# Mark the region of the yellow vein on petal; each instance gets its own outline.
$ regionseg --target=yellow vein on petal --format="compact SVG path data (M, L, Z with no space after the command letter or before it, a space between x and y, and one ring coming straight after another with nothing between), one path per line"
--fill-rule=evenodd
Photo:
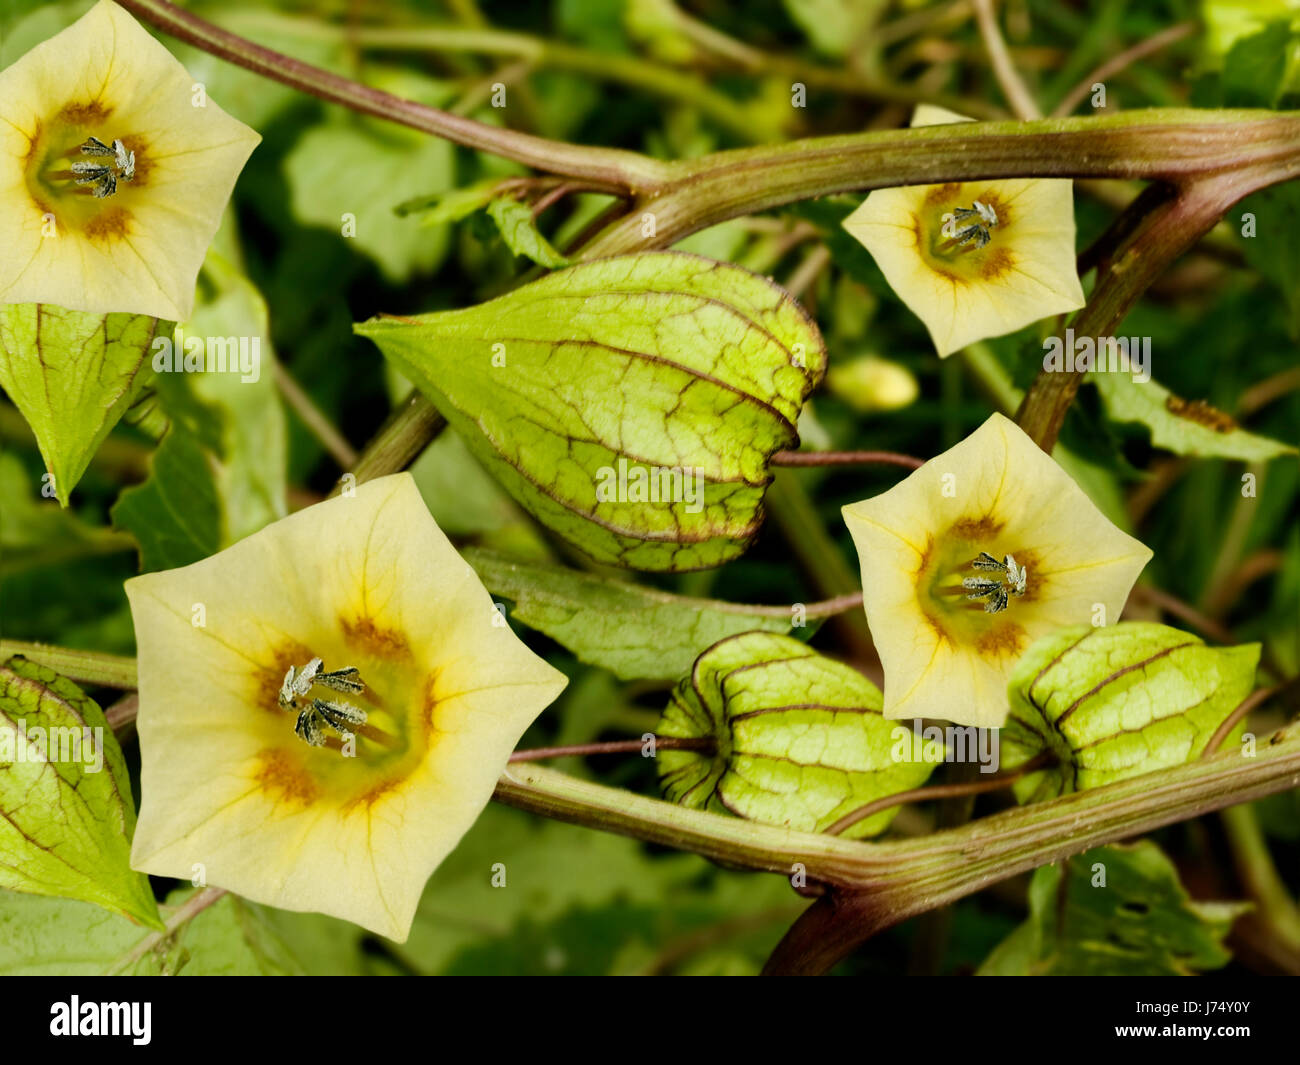
M1053 288L1034 275L1026 272L1017 267L1013 266L1012 273L1019 275L1046 293L1052 296L1063 297L1071 294Z
M241 138L217 144L206 144L202 146L178 151L169 152L165 154L151 153L150 157L152 161L163 161L177 158L187 155L200 154L248 144L248 138Z
M232 807L263 791L260 785L255 785L247 791L213 810L197 822L188 823L188 827L184 830L184 834L188 836L207 825L213 820L222 815ZM140 861L146 861L152 859L168 849L186 841L182 839L169 841L161 847L154 849L146 855L142 855Z
M853 224L853 228L895 228L904 230L909 232L914 231L914 224L907 224L873 220L871 221L860 221Z
M211 639L218 643L237 656L260 670L269 668L264 664L251 657L245 652L209 630L203 629L202 638ZM191 620L189 616L177 610L153 593L146 590L141 590L146 594L167 612L173 615L178 621L182 621L189 625Z
M534 688L540 686L546 682L539 680L534 681L521 681L501 682L448 694L441 694L437 696L436 702L440 704L463 698L485 692L490 692L512 688Z
M855 510L849 510L848 515L857 520L874 527L894 537L904 544L920 557L924 555L924 551L908 540L901 534L895 530L876 521Z
M383 908L396 927L400 926L401 923L384 893L383 886L384 879L380 874L376 861L376 852L373 841L373 804L367 807L367 849L370 859L371 869L377 893Z
M366 536L366 541L362 556L362 567L360 577L360 587L363 612L366 617L372 616L369 600L369 568L372 557L372 542L382 514L398 495L395 488L382 500L372 514ZM384 601L386 606L391 599L391 592L388 600Z
M910 700L915 692L926 680L942 647L942 641L936 637L930 657L925 666L918 673L916 678L905 694L892 704L892 708L896 710ZM888 683L886 678L886 688Z
M1141 554L1136 553L1128 555L1118 556L1112 558L1081 563L1073 566L1061 567L1045 567L1046 571L1053 576L1103 567L1142 559ZM1147 561L1151 556L1149 549Z

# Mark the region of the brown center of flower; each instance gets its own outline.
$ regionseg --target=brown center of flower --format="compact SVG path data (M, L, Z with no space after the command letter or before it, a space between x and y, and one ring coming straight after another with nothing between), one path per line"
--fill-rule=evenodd
M266 662L246 673L247 728L260 744L253 777L263 792L303 807L322 803L365 814L377 803L401 795L403 783L423 766L440 740L442 703L456 698L455 686L441 679L437 665L413 648L401 626L379 614L344 614L310 627L299 636L283 636L273 647Z
M967 646L983 656L1002 660L1024 651L1027 625L1034 625L1036 606L1048 585L1039 555L1020 533L989 515L963 517L951 523L941 534L928 537L915 572L917 603L933 632L947 644Z
M97 101L68 103L45 122L38 123L29 135L30 143L24 158L25 181L32 203L52 227L42 235L54 237L73 230L100 244L129 238L133 230L132 201L138 196L135 190L149 183L150 151L147 141L136 133L113 128L116 118L110 108Z
M930 538L919 562L916 579L918 605L931 629L946 645L967 647L982 657L999 662L1016 659L1028 643L1025 625L1032 623L1034 611L1025 608L1041 597L1044 582L1036 552L1006 534L1001 524L988 517L980 519L962 519L951 526L943 536ZM983 546L1001 544L1012 549L997 556Z
M918 251L931 269L955 284L983 284L1002 278L1014 269L1016 263L1015 242L1009 238L1016 219L1014 207L996 188L978 183L950 183L931 189L912 217Z

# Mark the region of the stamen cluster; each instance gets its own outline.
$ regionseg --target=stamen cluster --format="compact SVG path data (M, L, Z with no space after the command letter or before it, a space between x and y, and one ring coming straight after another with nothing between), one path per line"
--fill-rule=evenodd
M366 723L367 715L365 711L347 702L314 698L300 712L295 725L295 734L307 744L314 747L324 746L327 741L323 731L327 727L338 733L344 743L354 738L354 729ZM290 666L285 676L278 698L279 707L288 710L299 709L298 700L307 696L313 686L318 684L336 691L358 695L366 688L356 667L347 667L333 672L321 672L322 659L314 656L300 671Z
M93 136L80 146L81 154L111 161L92 162L80 161L72 163L70 169L76 177L76 184L92 186L94 197L103 198L114 195L117 191L117 181L133 181L135 174L135 151L128 151L121 140L113 140L111 147Z

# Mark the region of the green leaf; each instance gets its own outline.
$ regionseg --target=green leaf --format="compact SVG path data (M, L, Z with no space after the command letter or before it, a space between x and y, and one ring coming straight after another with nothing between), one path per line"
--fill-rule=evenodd
M1227 54L1222 74L1223 106L1247 108L1277 108L1286 94L1300 88L1300 36L1286 18L1270 23L1261 31L1236 41Z
M815 326L792 298L768 280L728 264L677 253L653 253L596 260L561 270L480 306L411 318L379 318L356 326L425 393L482 462L526 510L595 560L648 570L689 570L715 566L742 553L759 530L770 454L797 444L796 421L804 400L824 372L825 350Z
M46 898L0 890L0 976L68 976L105 974L128 955L147 933L138 925L96 906L64 899ZM162 970L156 955L147 955L134 964L119 970L125 975L158 975Z
M50 641L72 646L87 646L106 651L133 652L133 632L122 581L135 574L135 539L83 519L75 505L64 509L52 498L40 497L41 475L11 452L0 453L0 592L0 636L12 635L39 642Z
M1226 458L1254 462L1297 453L1297 448L1241 430L1228 416L1203 403L1184 401L1153 380L1137 382L1128 374L1093 371L1088 378L1097 388L1113 421L1142 423L1150 430L1152 444L1180 455Z
M525 914L504 937L475 944L458 953L442 975L549 976L612 974L634 946L650 946L664 924L659 906L651 904L636 905L620 900L598 907L579 907L549 921L540 921Z
M0 522L0 575L25 567L25 556L30 555L43 563L58 561L61 556L89 555L118 549L124 539L106 529L90 526L73 510L55 506L52 500L38 496L34 480L17 456L11 453L0 453L0 499L4 500L3 518Z
M701 50L686 31L684 17L671 0L625 0L623 16L625 28L629 36L657 59L676 65L688 65L699 58Z
M238 899L248 912L280 940L298 968L311 975L342 976L367 974L370 969L364 949L365 931L356 925L321 914L293 912L254 904Z
M684 975L758 975L765 955L774 947L784 926L798 911L798 905L790 906L787 914L764 921L754 913L745 924L737 921L735 910L716 900L689 896L674 898L672 903L634 904L622 899L599 906L576 907L546 922L525 914L503 937L474 944L459 952L443 971L444 975L554 976L565 975L627 975L660 974L665 970ZM723 943L714 943L718 932L726 932Z
M85 14L91 4L90 0L7 0L0 8L0 70L5 69L29 51L63 30Z
M70 681L47 668L14 655L0 669L0 783L0 888L88 901L152 927L162 926L147 877L130 869L130 841L135 822L134 807L123 757L99 707Z
M1177 976L1220 968L1232 959L1222 943L1236 917L1250 908L1249 904L1193 902L1180 882L1176 868L1154 843L1145 839L1131 846L1113 845L1096 849L1070 859L1064 866L1053 864L1036 870L1029 889L1030 917L992 952L979 971L979 975L1076 975Z
M146 481L123 491L111 512L114 527L131 533L139 543L141 571L145 572L180 567L205 558L219 550L221 542L221 507L208 454L193 434L173 425L152 456L150 474Z
M1287 323L1288 331L1293 340L1300 340L1300 243L1293 238L1300 229L1300 183L1291 181L1262 190L1243 201L1234 213L1234 218L1242 218L1246 214L1254 214L1255 230L1253 237L1243 237L1240 243L1247 262L1271 283L1285 299L1288 310Z
M1300 16L1300 4L1295 0L1203 0L1202 15L1206 24L1205 45L1209 57L1225 57L1237 43L1258 33L1270 23L1280 19Z
M753 944L745 943L749 972L756 973L785 927L803 907L784 879L722 870L695 856L681 853L650 854L638 841L530 816L492 803L433 876L423 896L406 944L385 944L412 969L427 974L500 972L506 966L517 972L633 972L648 968L654 958L703 924L751 917L756 928ZM584 944L581 929L601 935L597 945ZM727 938L734 945L738 932Z
M163 375L163 406L168 407L169 387L186 390L206 417L200 433L219 443L215 451L214 480L223 508L223 547L244 537L287 515L287 433L284 413L275 382L277 367L266 304L258 290L233 263L214 250L207 255L201 276L201 298L193 317L184 327L185 337L226 338L226 348L233 350L232 340L239 340L241 361L247 337L252 373L231 369L200 374Z
M132 533L140 545L142 570L168 569L200 560L287 514L287 430L274 379L276 371L266 306L257 290L226 257L211 249L201 273L200 302L192 320L176 330L173 362L155 356L156 389L172 424L153 457L149 479L123 491L112 511L114 526ZM197 373L209 360L216 368Z
M463 948L486 939L506 942L516 923L530 915L536 920L553 920L575 905L599 905L621 897L638 904L661 902L665 886L682 887L699 874L701 862L688 855L674 854L652 862L635 841L548 821L540 823L515 811L489 805L470 832L434 874L423 895L407 942L391 949L423 973L440 973Z
M691 598L556 566L515 560L493 552L470 548L461 552L493 594L515 601L512 616L563 644L582 661L608 669L622 679L676 680L689 671L698 653L726 636L755 629L784 633L791 629L791 612L774 617L743 606L715 600Z
M1192 760L1200 755L1217 729L1252 690L1261 647L1257 644L1213 649L1186 632L1153 623L1124 622L1108 627L1079 626L1062 629L1034 643L1017 664L1008 686L1010 713L1000 738L1003 768L1012 769L1045 750L1055 754L1059 764L1026 776L1014 784L1015 797L1022 803L1052 798L1064 793L1096 787Z
M513 526L538 534L536 525L515 503L498 483L471 454L458 433L440 433L410 468L424 500L440 529L452 537L482 536Z
M863 34L878 21L886 6L884 0L783 0L783 5L791 18L805 34L819 53L837 58L845 56L852 50L856 51L861 43Z
M365 972L360 931L354 926L315 914L292 914L261 907L229 894L203 910L168 937L132 961L148 933L126 920L82 903L0 892L0 975L301 975L356 975ZM187 887L171 892L162 913L168 916L194 893Z
M823 831L841 818L876 799L920 786L945 755L940 745L915 735L909 726L883 718L881 692L853 668L824 657L792 637L752 631L725 639L705 651L675 690L656 732L663 737L709 737L716 743L714 752L664 749L657 754L661 786L667 799L687 806L807 831ZM843 835L858 838L882 833L899 809L885 808L848 828Z
M554 6L555 30L560 37L578 40L593 51L613 53L629 52L629 43L623 23L625 0L559 0Z
M496 194L501 179L493 176L467 186L427 195L418 196L400 203L394 207L394 213L401 217L419 214L421 226L433 226L459 221L486 207Z
M1293 842L1300 841L1300 789L1293 789L1263 798L1252 805L1258 817L1260 826L1267 835Z
M125 314L94 315L45 304L0 304L0 384L25 417L35 435L58 498L64 506L100 444L140 392L150 372L145 357L157 335L168 333L172 325L149 316Z
M377 121L338 119L307 130L284 161L294 217L306 224L323 227L341 236L376 263L388 280L399 283L418 273L429 274L446 254L448 232L413 226L394 213L394 208L414 197L453 186L454 147L446 140L421 134L415 135Z
M273 920L278 913L227 894L182 926L174 942L166 944L158 956L162 971L189 976L302 975L309 972L282 935ZM357 946L361 935L354 929L351 933L344 931L341 922L322 917L317 923L317 935L334 935L341 945ZM173 908L183 905L195 892L191 887L174 890L168 897L167 906ZM319 915L301 915L308 921ZM359 967L348 966L350 971L359 971Z
M569 266L569 260L559 253L539 231L530 206L510 197L498 197L488 204L488 213L494 221L504 241L514 254L525 257L549 270Z

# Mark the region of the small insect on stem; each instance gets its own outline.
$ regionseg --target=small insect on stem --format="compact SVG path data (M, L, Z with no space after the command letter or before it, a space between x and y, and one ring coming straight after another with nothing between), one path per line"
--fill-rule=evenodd
M939 247L944 248L955 246L978 250L986 246L991 238L989 230L998 226L999 221L995 208L976 199L970 208L959 207L943 216L942 235L948 239Z
M135 151L128 151L121 140L113 140L111 147L93 136L80 146L81 154L111 161L95 162L73 162L69 168L76 177L76 184L90 186L96 198L103 198L116 194L118 181L132 181L135 176Z
M982 551L970 564L979 571L1002 573L1001 579L981 576L963 578L962 585L968 592L966 598L970 600L984 600L984 612L992 614L1006 610L1011 595L1018 597L1025 595L1027 584L1027 569L1023 566L1018 566L1013 556L1007 554L1001 562L987 552Z
M310 746L324 746L326 742L324 731L326 727L338 733L345 742L354 737L354 729L364 725L367 719L365 711L347 702L314 698L306 707L301 709L295 725L295 733ZM286 710L299 710L298 699L305 698L315 685L350 694L359 694L366 688L356 667L347 667L334 671L322 672L322 659L314 656L300 671L291 665L284 678L278 697L279 706Z

